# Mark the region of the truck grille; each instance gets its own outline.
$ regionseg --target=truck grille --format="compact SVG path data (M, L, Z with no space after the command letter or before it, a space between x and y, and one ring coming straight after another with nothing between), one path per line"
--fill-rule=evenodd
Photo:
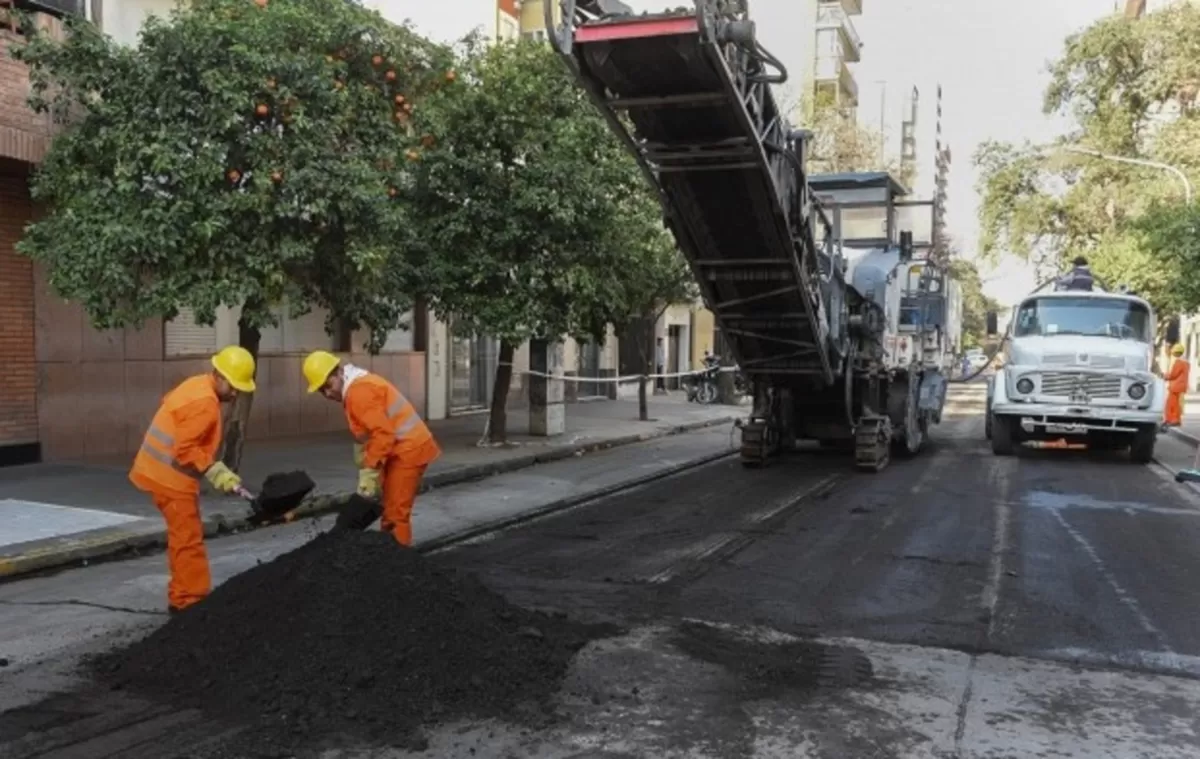
M1077 385L1082 381L1082 388L1091 398L1104 399L1118 399L1121 395L1121 377L1101 377L1069 372L1047 372L1041 376L1041 394L1053 396L1069 396L1074 392Z
M1087 361L1079 361L1080 354L1073 354L1063 353L1061 354L1044 354L1043 359L1043 364L1054 366L1069 366L1078 364L1101 370L1123 369L1126 361L1120 356L1110 356L1087 354Z

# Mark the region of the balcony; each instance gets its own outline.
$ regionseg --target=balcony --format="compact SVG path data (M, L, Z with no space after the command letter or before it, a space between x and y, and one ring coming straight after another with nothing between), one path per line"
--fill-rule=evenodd
M846 14L854 16L862 15L863 9L862 0L820 0L822 6L828 5L835 6L840 6Z
M817 30L831 30L836 32L840 41L844 59L851 62L857 62L861 60L862 41L847 12L840 3L822 3L818 8Z
M843 106L856 107L859 101L859 90L856 80L843 59L833 56L823 56L818 58L815 84L818 89L832 92L836 103Z
M11 4L20 10L29 12L42 13L52 17L60 19L70 15L79 16L86 16L85 0L15 0ZM0 1L0 6L6 4Z

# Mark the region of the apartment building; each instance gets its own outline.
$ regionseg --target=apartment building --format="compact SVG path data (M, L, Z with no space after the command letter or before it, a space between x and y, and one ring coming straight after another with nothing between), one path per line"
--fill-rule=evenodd
M207 357L221 345L237 341L237 310L224 309L213 326L199 326L188 312L173 321L148 323L140 329L93 330L79 306L62 300L47 285L45 272L14 249L35 211L27 186L32 172L45 155L54 131L48 120L27 109L29 83L26 68L11 58L9 45L21 42L12 23L0 26L0 356L7 380L0 384L0 465L46 460L123 457L135 450L163 392L190 374L207 370ZM280 326L264 331L259 369L260 393L253 408L250 438L278 437L345 429L338 407L314 402L302 392L300 366L304 352L315 348L334 349L394 380L431 418L446 414L446 392L426 393L429 386L448 390L448 382L431 383L424 348L434 331L420 312L412 314L413 329L392 332L381 355L370 357L353 350L363 344L364 335L326 334L323 313L318 310L300 319L281 318ZM0 0L0 15L14 8L39 12L38 22L52 31L61 29L60 19L71 13L88 18L119 42L132 44L149 14L167 14L175 5L169 0ZM444 362L433 368L444 376Z
M838 107L850 116L855 113L859 103L859 85L849 66L861 60L862 43L852 19L862 14L862 0L819 0L817 11L814 84L817 92L827 93Z

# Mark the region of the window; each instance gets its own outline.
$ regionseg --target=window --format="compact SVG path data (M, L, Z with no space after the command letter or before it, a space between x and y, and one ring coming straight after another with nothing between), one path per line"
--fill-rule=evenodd
M1014 332L1015 337L1036 336L1069 335L1101 336L1152 342L1152 317L1144 305L1132 301L1091 297L1032 298L1022 304L1017 314Z
M217 351L217 329L215 325L209 326L197 324L193 309L183 307L176 318L164 324L163 331L165 356L170 357L179 357L209 355Z

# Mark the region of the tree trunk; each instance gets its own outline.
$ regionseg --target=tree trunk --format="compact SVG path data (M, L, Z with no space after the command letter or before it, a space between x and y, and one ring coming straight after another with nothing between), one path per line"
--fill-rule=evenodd
M489 432L488 440L492 443L507 443L506 425L507 421L506 409L507 399L511 387L512 371L512 363L516 347L510 342L503 339L500 344L498 363L493 389L493 395L490 408L488 428Z
M654 334L657 318L644 319L641 328L641 337L638 341L639 351L642 361L642 375L639 381L639 389L638 400L640 421L650 421L648 409L649 381L647 376L655 372L654 364L656 357L652 350L654 346Z
M254 395L253 393L243 393L239 392L228 414L223 429L223 447L221 459L231 469L237 472L242 457ZM249 325L244 314L239 320L239 345L249 351L257 363L261 337L259 328Z

